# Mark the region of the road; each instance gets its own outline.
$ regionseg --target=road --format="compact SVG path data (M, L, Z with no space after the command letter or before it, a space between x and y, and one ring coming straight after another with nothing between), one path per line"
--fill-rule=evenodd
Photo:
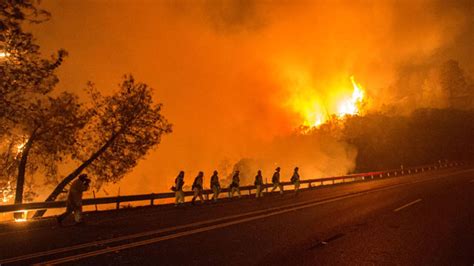
M217 203L194 206L189 205L178 208L171 206L158 206L92 213L86 214L87 225L78 227L74 226L58 227L53 219L44 219L39 221L19 224L7 224L0 227L0 264L32 264L36 263L86 265L314 265L474 265L474 169L451 169L410 176L397 177L360 183L329 186L303 191L297 195L289 193L282 195L268 194L262 199L247 198L221 201Z

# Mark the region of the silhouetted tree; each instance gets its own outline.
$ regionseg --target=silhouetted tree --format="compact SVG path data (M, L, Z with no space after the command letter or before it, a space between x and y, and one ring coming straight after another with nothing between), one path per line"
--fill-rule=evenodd
M97 182L115 182L119 180L129 171L148 153L150 149L160 143L162 135L171 132L171 125L161 114L161 104L155 104L152 98L152 89L143 83L136 82L132 76L126 76L120 86L118 91L109 96L103 96L91 86L91 95L94 100L93 107L94 115L82 134L78 147L77 159L83 162L60 182L45 201L54 201L66 186L70 182L84 170L91 175L97 177ZM42 216L45 211L38 211L34 217Z
M44 135L44 124L39 120L52 110L47 109L63 99L64 95L54 99L48 96L58 81L54 72L61 63L66 53L63 49L58 51L58 55L49 60L40 57L39 47L35 42L32 34L25 32L22 27L24 23L40 23L50 18L49 13L36 7L37 1L25 0L7 1L0 1L0 51L1 55L0 62L0 136L9 139L18 139L23 138L27 139L20 156L16 155L12 157L17 161L11 161L11 154L5 153L5 167L11 170L12 163L17 163L18 170L16 190L17 192L15 202L20 204L22 201L24 180L28 157L34 142L42 138L38 135ZM37 169L36 165L32 170ZM7 172L7 176L12 174Z
M21 119L21 118L29 109L30 104L36 102L37 99L43 97L52 90L58 81L57 77L54 73L56 69L61 63L66 54L65 50L59 50L57 56L49 60L45 59L40 56L39 46L36 44L32 34L25 32L22 28L23 23L41 23L49 18L49 13L36 7L37 1L25 0L17 0L15 1L0 1L0 53L2 53L0 60L0 137L10 131L12 126L16 125Z
M50 97L43 100L39 100L30 106L28 111L21 119L22 124L21 131L24 136L25 141L22 146L18 151L19 162L16 186L15 203L22 203L23 188L29 157L32 157L35 171L39 169L43 170L46 176L55 179L57 171L57 163L63 161L65 156L73 154L75 150L74 144L75 144L78 131L85 125L89 118L89 113L79 104L76 96L69 93L63 93L56 97Z
M370 171L379 169L398 168L402 164L406 166L433 163L441 159L458 160L474 160L474 142L472 138L474 134L474 112L451 109L417 109L409 116L400 116L380 114L371 114L361 117L349 117L345 123L343 140L357 147L358 151L356 162L357 171Z
M443 89L447 92L451 109L452 108L461 109L468 109L471 105L471 99L473 92L469 91L470 87L467 81L463 71L456 60L450 60L441 65L440 70L440 83Z

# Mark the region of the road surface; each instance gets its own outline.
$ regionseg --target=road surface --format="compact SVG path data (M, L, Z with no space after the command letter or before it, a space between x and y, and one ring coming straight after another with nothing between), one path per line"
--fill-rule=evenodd
M263 199L247 198L221 201L217 203L177 208L170 206L160 206L91 213L86 215L87 225L78 227L74 226L58 227L53 219L17 224L3 224L0 228L0 265L23 265L36 263L82 265L350 265L474 265L474 169L458 168L409 176L397 177L360 183L329 186L303 191L297 195L293 193L265 195Z

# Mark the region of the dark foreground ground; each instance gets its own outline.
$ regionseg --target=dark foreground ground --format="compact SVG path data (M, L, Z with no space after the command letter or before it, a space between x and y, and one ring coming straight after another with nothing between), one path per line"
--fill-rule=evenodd
M58 227L53 219L49 219L21 224L3 224L0 228L0 264L30 264L35 263L93 265L308 265L474 265L474 169L452 169L417 175L392 178L368 182L327 187L302 192L296 196L291 192L284 195L268 194L262 199L223 200L216 204L175 208L171 206L151 207L108 212L88 213L86 226Z

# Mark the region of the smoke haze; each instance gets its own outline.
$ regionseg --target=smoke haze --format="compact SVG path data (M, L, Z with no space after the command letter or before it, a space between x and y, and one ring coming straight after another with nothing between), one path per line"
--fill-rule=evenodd
M248 158L252 180L257 168L262 168L269 181L274 167L281 165L284 179L288 179L294 166L300 166L302 178L343 174L353 169L357 150L330 137L313 137L294 134L294 130L303 123L303 118L291 105L291 99L316 99L330 114L337 111L336 100L351 91L349 76L354 75L371 99L370 108L377 110L396 104L402 110L430 104L426 97L420 103L421 85L429 83L431 70L450 58L457 60L467 73L474 73L474 65L471 58L474 48L474 9L471 1L251 1L247 0L145 1L75 1L64 1L43 1L41 6L53 13L50 21L32 28L46 54L60 48L68 49L70 55L59 71L60 88L80 93L87 80L94 81L99 89L108 90L115 88L123 74L131 73L155 89L156 100L164 103L164 114L174 125L174 133L164 137L162 142L137 168L118 184L123 194L168 190L179 170L186 171L186 184L190 184L199 170L204 170L206 186L213 169L219 169L223 178L229 174L234 164L243 158Z

